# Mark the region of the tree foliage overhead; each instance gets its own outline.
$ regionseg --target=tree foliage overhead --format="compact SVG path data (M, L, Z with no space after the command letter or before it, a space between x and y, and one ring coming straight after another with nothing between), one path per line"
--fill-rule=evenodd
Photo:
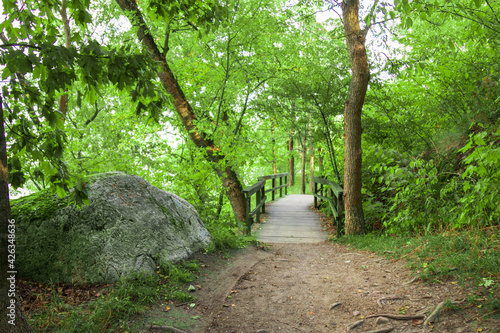
M265 0L245 1L63 1L41 2L4 0L4 15L1 27L2 92L8 150L9 181L12 187L24 187L33 192L48 187L62 195L71 189L74 202L83 205L89 193L86 175L115 169L143 176L158 186L176 191L215 217L220 210L243 216L241 188L254 182L256 176L272 172L273 161L283 173L290 155L298 158L306 135L325 159L324 174L344 184L344 103L353 90L351 68L345 33L346 18L341 18L342 2L302 2L293 6L284 1ZM438 181L429 188L430 199L456 201L462 226L475 214L467 197L478 190L487 201L495 200L481 183L487 176L489 186L497 179L481 169L481 158L494 159L496 153L480 143L497 144L479 128L493 130L499 114L498 1L431 1L410 2L406 1L362 3L359 12L361 36L367 38L367 59L371 76L362 109L363 202L370 228L382 225L387 229L411 218L414 205L402 205L403 192L412 195L404 177L418 177L418 166L437 169ZM316 22L315 12L329 9L331 16L325 23ZM291 153L287 149L290 137L300 142ZM452 180L454 188L436 186ZM402 207L407 207L409 216L403 217ZM485 200L484 207L494 210ZM493 213L486 219L492 224ZM447 195L461 193L452 199Z

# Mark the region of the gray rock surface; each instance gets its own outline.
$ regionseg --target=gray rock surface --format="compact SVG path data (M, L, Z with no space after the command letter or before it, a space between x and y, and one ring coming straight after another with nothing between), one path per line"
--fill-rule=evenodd
M111 282L123 275L127 276L134 272L154 274L156 266L164 262L175 262L186 258L193 253L206 247L210 242L210 235L192 205L174 194L160 190L139 177L115 172L96 175L91 185L90 204L81 209L71 206L61 205L47 216L41 219L34 214L13 208L13 214L16 218L21 229L25 231L18 249L20 256L19 269L21 274L28 278L87 283L94 282ZM35 210L40 209L33 204Z

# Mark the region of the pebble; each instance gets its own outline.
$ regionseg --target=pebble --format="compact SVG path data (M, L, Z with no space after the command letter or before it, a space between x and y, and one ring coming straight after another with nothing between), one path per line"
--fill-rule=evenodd
M376 320L376 325L383 325L389 323L389 319L384 317L378 317Z

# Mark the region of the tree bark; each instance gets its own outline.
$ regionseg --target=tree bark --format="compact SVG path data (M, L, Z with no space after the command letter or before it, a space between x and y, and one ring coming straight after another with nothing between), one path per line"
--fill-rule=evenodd
M292 154L289 159L289 182L290 186L294 186L294 157ZM289 152L292 152L293 150L293 138L289 138L288 147Z
M272 143L273 162L273 174L277 174L276 157L276 142L274 130L274 122L275 121L271 120L271 125Z
M307 131L304 131L304 135L302 144L301 159L301 194L305 194L306 190L306 162L307 142Z
M177 81L166 60L166 54L161 52L156 44L152 35L135 1L131 0L116 0L121 9L125 12L130 13L129 19L131 23L138 28L137 35L139 40L150 53L152 58L158 65L160 69L157 73L159 79L163 87L173 98L176 111L189 135L190 138L196 146L205 150L206 154L206 159L214 164L216 172L227 190L227 195L236 216L243 223L246 219L246 205L242 186L237 175L232 166L228 164L223 168L220 167L219 162L223 161L225 157L220 150L208 136L196 128L195 124L197 117Z
M319 167L320 177L323 177L324 175L324 170L323 153L321 146L319 149L318 147L318 161Z
M309 158L309 162L310 172L309 176L310 180L310 192L313 193L314 191L314 184L313 180L314 174L314 147L312 137L310 134L310 143L309 152L310 150Z
M8 237L10 230L12 235L15 235L15 221L12 223L9 197L8 176L7 155L6 136L4 124L3 107L3 101L0 95L0 281L0 324L1 332L33 332L26 319L22 311L22 307L15 289L16 273L15 261L9 267L9 252L16 248L12 247ZM14 226L9 228L9 224ZM9 305L12 309L8 309Z
M361 191L362 183L361 175L362 160L361 137L362 132L361 123L361 114L364 101L370 76L365 46L366 30L360 30L359 13L359 0L344 0L342 5L344 28L347 46L351 63L352 75L348 98L345 102L344 117L345 144L344 191L345 221L345 230L347 235L365 233L365 228Z

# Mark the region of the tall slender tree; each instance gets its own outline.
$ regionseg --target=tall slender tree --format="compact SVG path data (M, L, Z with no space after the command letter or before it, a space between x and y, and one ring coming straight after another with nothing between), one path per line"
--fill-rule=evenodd
M365 226L362 202L362 196L361 192L362 184L362 159L361 138L362 134L361 119L361 114L370 76L365 45L365 41L369 26L361 31L359 19L359 0L344 0L342 3L343 21L347 48L349 53L349 57L351 62L352 76L348 97L345 102L344 117L345 153L344 164L344 195L345 217L345 226L346 234L356 234L365 232Z

